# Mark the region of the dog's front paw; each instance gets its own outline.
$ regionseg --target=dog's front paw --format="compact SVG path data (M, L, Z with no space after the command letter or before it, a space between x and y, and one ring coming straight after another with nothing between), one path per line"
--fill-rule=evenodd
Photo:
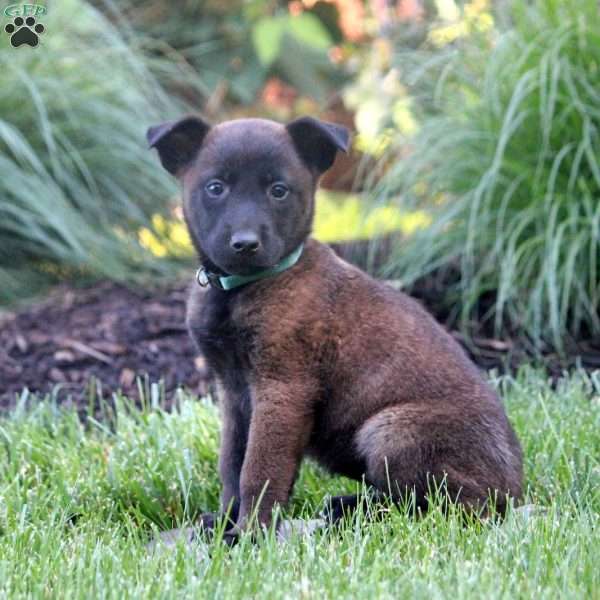
M214 536L216 532L221 530L225 532L232 531L236 526L235 522L230 517L228 514L217 512L209 512L207 513L202 513L195 522L195 525L200 532L205 534L210 539Z
M212 532L217 526L220 517L222 517L221 513L211 512L207 512L200 515L196 521L196 525L202 530L206 532Z
M238 542L241 536L244 531L245 530L236 524L235 524L223 533L223 541L227 546L231 547L235 546Z

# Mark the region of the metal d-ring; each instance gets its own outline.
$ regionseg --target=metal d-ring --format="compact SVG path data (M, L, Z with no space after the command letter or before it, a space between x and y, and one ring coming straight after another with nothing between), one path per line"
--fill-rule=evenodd
M211 283L204 267L201 267L197 270L196 275L196 279L198 284L202 287L206 287Z

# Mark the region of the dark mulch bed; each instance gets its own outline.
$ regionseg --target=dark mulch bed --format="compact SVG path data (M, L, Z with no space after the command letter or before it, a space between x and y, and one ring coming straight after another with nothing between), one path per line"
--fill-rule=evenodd
M86 402L95 379L99 381L107 395L118 389L137 397L136 375L147 373L150 381L163 380L167 396L180 384L200 393L206 392L207 373L202 359L197 356L184 324L188 282L151 289L133 289L111 282L102 282L89 289L76 289L63 285L54 290L50 297L40 304L0 318L0 408L15 403L15 395L25 387L32 391L46 392L60 384L59 397L72 396L75 403Z
M185 304L191 279L187 281L151 289L133 289L111 282L101 282L88 289L78 289L64 285L59 287L42 303L0 317L0 409L15 404L17 396L25 386L31 391L45 393L59 385L59 399L71 398L78 406L87 405L94 379L101 382L104 396L109 397L112 392L120 389L127 395L138 398L136 375L145 373L149 382L163 380L168 402L177 386L184 386L197 393L204 394L211 383L203 358L198 356L185 328ZM454 336L463 344L476 362L486 369L495 368L501 371L513 370L530 358L521 346L480 334L468 345L457 331ZM573 355L566 359L550 354L544 358L551 377L560 375L564 369L577 364L590 369L600 368L600 340L586 340L579 343ZM440 296L440 280L432 277L417 283L412 292L444 323L451 322L452 317L435 304ZM365 264L366 246L353 244L336 246L336 251L361 266ZM387 253L386 247L380 245L378 252ZM378 264L380 256L375 256L374 262Z

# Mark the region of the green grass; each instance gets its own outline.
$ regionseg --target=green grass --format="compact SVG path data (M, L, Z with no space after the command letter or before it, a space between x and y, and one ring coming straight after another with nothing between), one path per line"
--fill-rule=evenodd
M484 320L500 335L525 335L540 350L544 344L563 350L570 338L590 337L600 334L600 160L600 14L595 0L513 0L507 3L509 28L499 25L497 30L471 35L445 48L398 49L396 63L413 95L411 104L418 113L420 125L414 137L398 139L403 157L392 166L378 191L379 198L399 198L428 208L433 218L432 225L404 244L388 269L408 282L436 269L458 265L461 277L445 292L448 306L461 305L460 322L467 331L475 321ZM477 314L492 296L492 309L484 315Z
M23 395L16 410L0 419L0 596L8 598L229 598L246 597L269 598L404 598L597 598L600 582L597 558L600 548L600 375L575 374L561 381L554 392L540 374L526 369L515 379L496 380L524 447L529 501L546 508L546 512L529 518L512 512L503 524L462 524L457 514L444 519L437 510L419 520L395 509L383 522L366 524L358 520L348 522L339 533L318 532L313 538L296 537L286 544L277 544L271 534L254 546L246 537L231 551L218 542L211 547L211 558L198 558L183 547L148 555L144 547L154 530L184 523L199 511L216 508L219 490L216 472L218 421L216 408L181 392L174 412L161 411L159 388L152 388L141 411L119 397L115 411L105 406L103 418L80 421L73 409L60 409L50 398L43 402ZM305 465L296 487L291 514L309 517L320 507L325 494L353 492L355 483L325 475L312 465Z

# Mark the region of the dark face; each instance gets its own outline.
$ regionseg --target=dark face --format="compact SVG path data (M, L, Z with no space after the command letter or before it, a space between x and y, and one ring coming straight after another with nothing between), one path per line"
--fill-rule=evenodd
M205 265L228 274L249 274L257 270L274 266L295 249L310 233L314 209L314 194L319 175L332 164L337 149L346 149L348 140L347 132L343 128L308 118L296 120L287 126L263 119L242 119L227 122L211 127L195 116L149 129L148 136L151 146L157 147L163 166L182 179L185 217L196 248Z
M312 221L316 179L309 169L302 163L284 127L268 121L240 120L217 125L209 132L192 167L184 177L184 209L188 226L204 257L225 273L248 274L255 270L273 266L298 246L309 234Z

